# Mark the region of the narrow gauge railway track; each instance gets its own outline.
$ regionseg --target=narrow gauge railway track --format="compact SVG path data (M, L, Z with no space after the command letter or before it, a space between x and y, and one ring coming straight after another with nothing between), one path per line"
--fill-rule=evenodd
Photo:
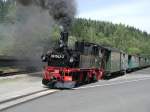
M11 72L5 73L1 72L0 75L0 77L4 77L11 76L19 75L31 73L34 73L36 71L20 71L16 72Z
M51 90L47 88L45 88L45 89L31 93L19 96L14 97L10 99L6 99L2 101L0 101L0 111L10 108L23 103L36 99L47 95L52 94L61 90Z
M24 73L28 73L24 71L20 71L18 72L11 72L5 73L1 72L0 75L0 77L4 77L16 75L23 74Z
M32 61L28 60L23 59L25 60L21 59L23 60L19 59L14 58L16 57L6 56L0 56L0 77L12 76L15 75L27 73L37 72L38 71L34 69L36 68L32 66L29 66L31 62ZM36 63L36 60L35 61Z

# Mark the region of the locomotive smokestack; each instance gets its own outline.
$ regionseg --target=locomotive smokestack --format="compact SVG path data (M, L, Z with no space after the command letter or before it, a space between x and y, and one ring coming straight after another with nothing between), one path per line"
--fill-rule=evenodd
M62 47L67 47L68 43L68 39L69 35L68 30L66 29L62 26L60 26L61 31L60 36L59 45L62 49Z
M66 46L68 43L68 34L69 36L68 32L61 32L60 36L61 35L60 41L61 39L64 43Z

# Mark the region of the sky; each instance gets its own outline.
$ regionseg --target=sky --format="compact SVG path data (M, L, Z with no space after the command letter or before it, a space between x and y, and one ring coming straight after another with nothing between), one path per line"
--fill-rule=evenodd
M132 26L146 32L150 33L150 0L77 0L77 13L76 17L85 18L95 20L106 21L119 24L120 23L127 25Z

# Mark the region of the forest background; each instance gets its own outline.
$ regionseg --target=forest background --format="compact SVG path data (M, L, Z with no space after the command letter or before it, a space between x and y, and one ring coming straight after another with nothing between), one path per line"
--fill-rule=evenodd
M75 18L69 32L70 34L69 42L72 43L78 40L82 40L90 42L108 46L120 49L121 50L130 54L133 54L145 56L150 56L150 35L146 32L136 28L122 24L115 24L108 22L102 21L98 21L87 19L79 18ZM0 55L11 55L10 51L12 50L14 32L13 27L14 29L16 22L23 18L19 17L16 17L16 5L14 1L12 0L3 1L1 0L0 3ZM38 31L33 33L33 36L35 36L36 41L40 42L44 44L47 44L47 46L51 43L55 43L59 37L60 29L58 25L55 24L51 27L49 32L43 32L45 31L40 32ZM28 48L25 49L28 50Z

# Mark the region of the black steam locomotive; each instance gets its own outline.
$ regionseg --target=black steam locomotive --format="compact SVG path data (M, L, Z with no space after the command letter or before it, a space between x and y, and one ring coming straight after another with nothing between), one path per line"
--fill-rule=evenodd
M42 57L43 62L47 62L47 65L46 65L44 70L42 83L47 86L51 87L52 88L72 88L77 86L81 84L93 82L97 81L105 77L110 77L115 74L115 75L119 73L123 74L127 71L149 66L150 64L150 60L145 58L139 57L140 56L129 55L117 49L112 48L103 46L96 44L83 41L79 42L79 41L75 42L73 48L69 48L67 44L68 44L68 32L61 32L61 38L60 38L58 46L56 46L51 50L50 50L44 55Z

